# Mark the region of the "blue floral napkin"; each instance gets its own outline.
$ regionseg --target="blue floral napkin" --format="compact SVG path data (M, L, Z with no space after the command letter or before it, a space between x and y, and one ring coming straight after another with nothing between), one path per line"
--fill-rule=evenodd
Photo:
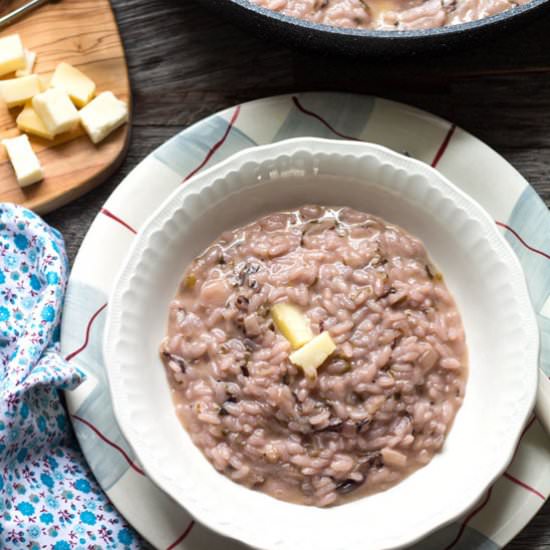
M68 271L68 264L62 236L29 210L10 204L0 204L0 534L0 549L89 550L123 548L141 548L146 546L117 513L95 481L78 447L62 402L60 390L73 388L83 381L83 373L58 355L59 324Z

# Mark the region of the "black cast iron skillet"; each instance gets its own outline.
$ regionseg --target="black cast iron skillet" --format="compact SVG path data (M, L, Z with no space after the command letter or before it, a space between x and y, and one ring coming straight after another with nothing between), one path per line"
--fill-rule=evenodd
M359 55L371 55L388 54L398 55L415 53L436 48L440 51L493 36L496 32L501 33L521 23L524 25L524 32L528 32L529 17L550 5L550 0L534 0L501 13L484 19L463 24L432 29L409 31L385 31L346 29L318 24L286 16L257 6L246 0L200 0L204 3L238 24L248 28L267 38L274 38L288 45L301 48L321 50L325 53Z

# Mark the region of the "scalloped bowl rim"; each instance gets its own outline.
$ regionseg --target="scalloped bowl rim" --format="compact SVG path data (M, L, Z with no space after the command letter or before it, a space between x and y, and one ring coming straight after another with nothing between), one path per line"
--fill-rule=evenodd
M121 320L124 314L123 304L134 282L137 267L143 259L151 240L158 237L180 210L203 190L211 188L248 166L257 165L279 158L293 158L299 155L344 157L377 159L380 164L396 171L404 171L407 177L419 176L426 179L447 197L468 207L470 212L484 226L486 240L494 247L514 283L515 298L519 304L517 315L521 317L521 325L525 332L523 394L513 419L513 428L500 448L500 455L495 459L491 472L485 472L474 488L466 486L462 495L453 495L454 506L444 505L444 511L424 522L419 521L414 532L393 533L365 548L387 549L407 546L457 518L471 507L504 471L511 459L520 437L521 430L534 406L538 369L539 333L522 269L518 259L486 211L476 202L438 172L424 163L375 144L313 138L296 138L277 143L246 149L199 173L172 192L143 225L136 236L115 281L110 298L104 334L104 353L115 416L124 435L150 478L200 522L219 533L265 550L295 550L298 539L304 540L303 535L283 533L266 540L253 526L249 531L243 523L232 524L217 517L215 497L204 494L196 497L190 493L190 488L175 487L173 481L153 458L151 446L136 430L128 411L128 390L122 382L122 360L118 354L123 347L121 336ZM326 509L316 509L315 516L324 522L345 506ZM296 511L296 506L267 498L258 502L268 510L276 506L292 507ZM212 468L211 477L207 482L221 483L220 478L227 479ZM315 539L312 543L322 550L328 547L325 541ZM258 494L245 488L229 482L241 491ZM359 548L360 537L355 546L348 544L348 550ZM386 495L395 489L391 489L381 494ZM419 471L430 469L429 465Z

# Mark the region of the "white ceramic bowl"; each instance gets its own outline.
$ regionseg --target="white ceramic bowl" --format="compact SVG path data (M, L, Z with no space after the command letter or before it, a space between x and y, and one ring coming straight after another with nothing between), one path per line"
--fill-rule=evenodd
M397 548L409 544L468 510L503 470L511 458L521 430L534 403L537 378L538 330L520 263L484 209L427 165L372 144L300 138L244 151L198 175L175 191L149 219L136 238L110 297L104 348L116 418L150 478L202 523L220 533L265 550L365 550ZM321 509L290 504L245 488L218 474L195 446L176 418L158 348L166 327L168 306L187 264L225 229L244 224L266 213L299 206L308 203L349 206L384 217L422 239L456 299L464 321L470 358L470 371L465 400L442 451L432 462L392 489L335 508Z

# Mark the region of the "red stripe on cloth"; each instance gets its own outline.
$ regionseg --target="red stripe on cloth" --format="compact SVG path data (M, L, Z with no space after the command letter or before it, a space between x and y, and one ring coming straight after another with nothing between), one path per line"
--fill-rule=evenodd
M80 421L92 430L99 438L119 452L125 459L131 468L132 467L138 474L145 475L145 472L131 460L127 453L118 445L109 439L100 432L92 423L85 419L79 416L75 415L71 415L73 419Z
M344 134L335 129L331 124L318 114L303 107L300 102L296 96L292 96L292 99L297 108L303 113L316 119L332 132L336 135L345 139L356 141L362 141L355 137Z
M533 424L536 419L536 415L533 415L524 428L520 436L517 444L514 453L510 462L513 462L515 458L521 444L523 438L527 432Z
M502 222L496 221L495 223L499 226L507 230L513 234L516 238L523 246L531 251L540 255L546 258L546 259L550 259L550 254L547 253L528 244L513 228Z
M100 212L118 223L136 235L137 231L135 229L126 222L117 216L107 209L105 208L101 208Z
M107 303L105 303L94 313L88 322L86 327L85 334L85 339L83 344L78 348L66 356L64 360L69 361L72 359L84 350L87 346L89 342L89 338L92 324L102 311L107 307Z
M456 125L452 124L449 129L445 137L432 161L431 165L434 169L438 164L445 152L456 129Z
M526 483L513 476L507 472L506 473L505 471L504 476L505 477L514 483L523 488L542 499L545 502L546 498L542 493L530 486Z
M459 541L466 527L471 520L488 504L492 491L492 485L488 490L484 499L482 503L469 514L462 523L458 533L455 538L444 550L449 550L455 546Z
M179 544L188 536L195 524L195 520L192 520L180 537L169 546L168 546L166 550L172 550Z
M226 140L238 117L241 109L241 105L238 105L233 112L232 116L225 131L223 135L218 142L217 142L210 148L202 162L186 176L182 181L182 183L188 180L205 166L217 150L223 145Z

